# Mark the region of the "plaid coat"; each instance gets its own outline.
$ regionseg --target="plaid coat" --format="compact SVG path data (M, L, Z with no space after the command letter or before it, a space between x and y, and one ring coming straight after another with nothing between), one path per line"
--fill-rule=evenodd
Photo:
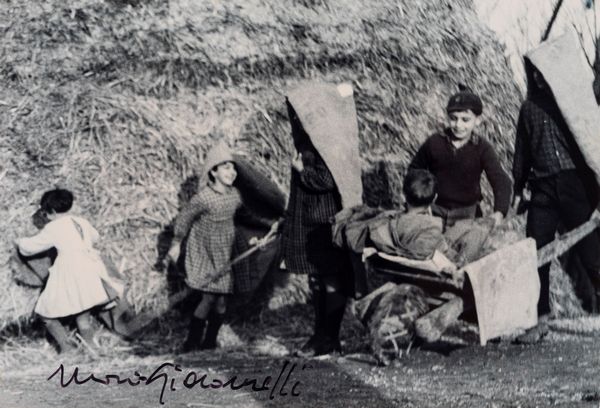
M538 179L557 174L564 170L571 170L587 166L571 133L566 124L556 103L551 95L544 94L524 101L521 108L517 128L513 165L514 193L520 196L529 178Z
M321 158L304 152L303 154L304 170L300 172L292 170L289 201L284 224L282 230L282 250L287 270L293 273L326 275L337 273L340 259L345 256L343 251L333 246L332 237L332 224L335 214L341 210L341 199L332 175Z
M224 294L233 293L233 281L231 268L223 273L218 279L214 279L222 268L230 262L233 253L235 234L234 217L241 204L240 192L234 187L230 188L224 193L220 193L209 187L205 187L182 209L175 222L175 238L181 240L189 230L185 256L186 282L191 288L207 292Z

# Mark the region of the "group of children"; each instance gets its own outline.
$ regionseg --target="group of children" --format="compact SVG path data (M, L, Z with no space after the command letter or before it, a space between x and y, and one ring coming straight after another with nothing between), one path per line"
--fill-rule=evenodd
M415 155L405 178L403 190L407 210L389 222L391 242L379 242L383 247L391 245L403 256L418 259L428 258L435 250L456 254L455 261L460 264L471 261L485 240L490 228L502 221L511 206L512 184L491 144L477 135L476 128L480 122L483 109L482 100L469 89L462 89L449 99L446 109L450 126L428 138ZM339 104L339 111L347 112L348 90L315 86L303 95L291 94L287 101L296 153L292 162L291 185L286 218L270 227L282 231L282 252L286 267L290 272L308 274L315 312L314 333L298 352L299 356L311 356L340 351L339 330L348 296L350 263L342 251L332 245L331 218L351 202L343 172L335 170L325 137L319 134L319 128L326 128L337 116L322 109L323 118L316 121L313 130L311 104L319 105L320 94L330 104ZM233 293L232 259L235 234L234 218L244 204L235 184L237 174L235 158L226 146L220 144L207 154L198 194L182 209L175 222L175 236L169 255L174 261L179 257L181 244L187 236L185 251L186 284L198 294L198 303L190 323L184 351L216 348L217 335L225 315L228 297ZM122 286L109 277L93 246L99 235L85 219L69 214L73 198L69 191L58 189L43 194L41 206L51 220L36 236L17 240L19 251L29 255L55 246L59 253L35 308L62 351L72 348L59 319L74 315L84 341L91 341L89 310L105 306L112 300L111 294L121 295ZM533 100L525 106L522 116L541 108L542 129L521 118L517 138L516 191L519 195L526 179L522 155L536 156L535 146L524 147L524 133L540 138L547 137L547 120L557 120L544 106L537 108ZM484 172L493 189L494 203L487 229L472 221L481 215L479 204L482 199L480 180ZM539 222L535 211L528 221L528 234L536 237ZM547 278L544 278L541 313L547 313ZM556 168L576 168L572 162L559 161ZM553 134L566 135L563 124L558 123ZM349 157L358 153L350 150ZM315 99L310 92L317 92ZM303 98L312 103L304 104Z
M436 250L441 252L457 265L461 266L476 259L491 229L502 221L509 209L511 197L511 181L507 173L503 170L498 157L490 143L477 135L475 129L480 122L483 109L481 99L471 91L464 88L449 99L446 109L448 117L449 126L441 132L433 134L422 145L411 162L403 184L403 192L405 200L405 211L392 217L387 224L378 227L370 232L371 243L378 249L408 258L420 260L430 258ZM475 222L475 218L482 216L479 204L482 199L480 180L484 172L493 190L494 206L488 222Z

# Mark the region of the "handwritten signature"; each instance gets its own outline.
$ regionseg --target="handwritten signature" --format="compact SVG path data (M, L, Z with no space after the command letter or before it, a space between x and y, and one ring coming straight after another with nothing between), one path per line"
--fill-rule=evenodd
M234 375L226 379L213 378L209 374L190 370L184 372L180 365L167 362L161 364L148 376L142 375L136 370L133 376L123 377L118 374L104 374L100 375L92 374L84 375L80 373L79 367L75 366L69 376L65 374L65 368L62 363L46 380L49 381L56 377L59 379L59 384L63 389L73 385L80 385L90 382L106 385L121 385L125 384L133 387L150 385L157 381L161 386L159 400L160 404L164 404L165 391L175 392L183 387L190 389L199 386L204 389L229 389L233 391L244 389L254 392L270 391L269 399L273 400L277 397L299 397L300 381L294 381L288 393L286 389L298 364L285 360L275 382L272 386L271 384L273 377L268 375L263 378L245 378L241 379ZM309 369L313 366L303 364L300 370ZM183 378L181 384L177 381Z

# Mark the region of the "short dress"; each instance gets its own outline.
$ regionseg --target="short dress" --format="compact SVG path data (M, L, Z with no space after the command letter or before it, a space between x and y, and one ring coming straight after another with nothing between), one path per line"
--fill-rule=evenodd
M225 294L233 293L234 286L231 267L224 269L231 260L234 247L235 235L234 216L242 204L240 193L235 187L230 187L223 193L217 191L208 185L200 191L181 212L177 218L175 225L175 237L179 239L183 238L188 230L190 231L187 241L185 263L187 285L194 289L212 293Z
M125 286L110 277L100 256L93 247L93 243L98 239L99 235L95 228L85 219L77 216L65 215L50 222L35 236L21 239L16 242L20 251L24 256L32 255L55 247L57 251L57 256L54 263L49 269L49 274L47 282L35 306L35 312L43 317L50 318L58 318L78 314L96 306L108 304L112 300L107 292L105 285L112 287L121 296Z

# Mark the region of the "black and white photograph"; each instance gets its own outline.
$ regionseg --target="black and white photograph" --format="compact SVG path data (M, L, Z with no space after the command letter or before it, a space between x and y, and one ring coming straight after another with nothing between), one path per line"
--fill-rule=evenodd
M595 0L4 0L0 2L0 229L0 407L150 408L271 408L330 407L489 408L600 407L600 4Z

